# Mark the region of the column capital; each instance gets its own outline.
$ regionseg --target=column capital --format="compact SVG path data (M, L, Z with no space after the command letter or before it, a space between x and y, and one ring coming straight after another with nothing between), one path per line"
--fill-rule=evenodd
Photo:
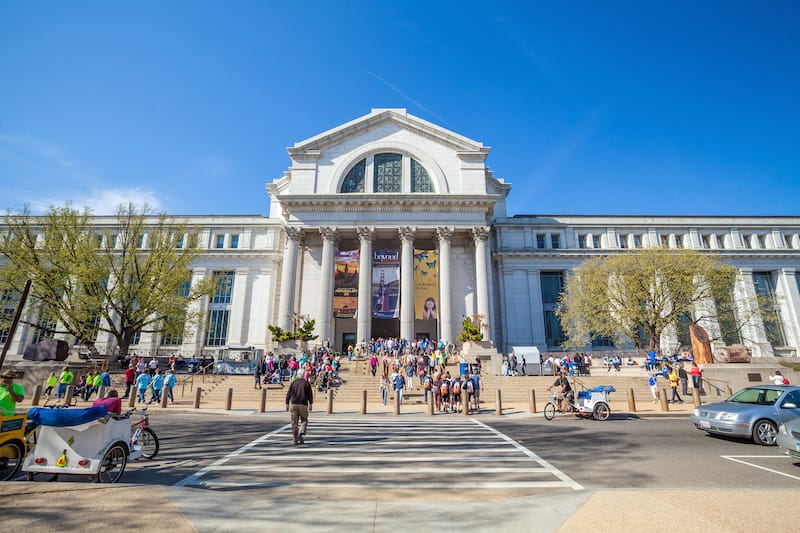
M291 226L287 226L285 229L287 239L298 242L302 240L303 234L303 229L298 227Z
M451 241L452 238L455 231L455 227L436 227L436 231L439 241Z
M472 229L473 238L476 243L479 241L483 241L483 242L487 241L489 236L490 228L485 226L480 226L474 227Z
M357 228L357 232L361 241L374 241L375 231L374 227L368 226L361 226Z
M745 268L739 268L737 269L740 274L746 276L752 276L753 272L754 272L753 268L749 267Z
M323 240L328 241L337 241L339 237L338 231L336 227L320 227L318 229L321 236Z
M399 233L401 241L413 241L416 231L416 227L405 226L397 229Z
M789 268L781 268L780 271L782 274L792 276L790 275L795 275L797 272L797 268L791 267Z

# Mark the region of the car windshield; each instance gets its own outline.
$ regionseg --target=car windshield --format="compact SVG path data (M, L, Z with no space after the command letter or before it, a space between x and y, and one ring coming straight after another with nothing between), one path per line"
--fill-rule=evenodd
M747 388L738 392L726 400L730 402L763 405L773 405L784 391L779 390L758 388Z

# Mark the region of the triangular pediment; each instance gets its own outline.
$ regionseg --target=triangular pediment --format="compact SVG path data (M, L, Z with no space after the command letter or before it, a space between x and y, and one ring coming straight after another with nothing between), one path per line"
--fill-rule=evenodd
M490 148L480 143L410 114L403 108L391 108L387 109L374 109L366 115L302 141L287 149L292 158L301 157L305 154L317 154L321 151L344 142L387 124L391 124L444 145L458 152L463 157L474 159L484 159Z

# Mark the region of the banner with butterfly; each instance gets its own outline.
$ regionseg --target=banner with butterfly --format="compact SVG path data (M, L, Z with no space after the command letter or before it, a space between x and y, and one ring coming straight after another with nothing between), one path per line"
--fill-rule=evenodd
M438 250L428 250L414 249L414 293L415 315L416 319L427 320L438 320L439 271L439 263Z
M360 252L357 248L356 250L336 250L335 261L334 288L333 297L333 310L335 318L354 318L358 305L358 290L359 270Z

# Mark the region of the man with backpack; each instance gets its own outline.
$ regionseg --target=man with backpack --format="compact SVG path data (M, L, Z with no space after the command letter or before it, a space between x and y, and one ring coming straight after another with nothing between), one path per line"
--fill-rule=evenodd
M472 413L471 404L472 400L473 402L475 388L473 379L466 375L463 385L464 393L467 394L467 404L468 414Z
M457 376L451 380L451 401L453 410L457 411L459 406L461 402L461 393L462 385L459 377Z
M441 379L439 389L441 397L441 409L444 413L450 410L450 395L451 391L450 382L449 378L446 376Z
M429 398L429 393L432 393L433 380L430 375L425 375L421 376L422 384L425 396L425 402L427 405Z

